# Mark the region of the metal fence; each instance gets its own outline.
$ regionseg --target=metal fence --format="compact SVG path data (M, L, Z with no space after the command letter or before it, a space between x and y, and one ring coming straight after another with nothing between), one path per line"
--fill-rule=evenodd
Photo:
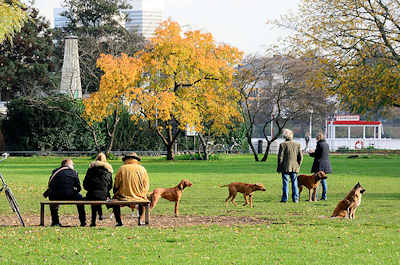
M400 139L383 138L379 139L368 138L364 139L360 138L337 138L333 139L326 139L329 145L331 153L343 148L353 150L364 148L378 149L387 150L400 150ZM266 140L262 138L252 138L252 142L256 149L265 152L267 144ZM279 149L279 144L284 141L281 137L271 144L270 153L277 154ZM312 138L309 143L308 147L309 151L315 149L317 142L315 138ZM306 146L305 138L295 138L294 141L301 143L301 148L304 150Z
M78 156L91 156L97 154L97 151L3 151L13 156L73 156L71 157ZM168 153L165 151L113 151L110 153L117 156L121 156L128 153L135 152L140 156L160 156L165 155Z

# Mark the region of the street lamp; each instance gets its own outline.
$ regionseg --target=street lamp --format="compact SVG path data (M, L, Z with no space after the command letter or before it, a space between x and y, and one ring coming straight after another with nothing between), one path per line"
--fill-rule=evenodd
M309 135L311 139L312 137L312 120L313 108L310 109L310 114L309 129Z

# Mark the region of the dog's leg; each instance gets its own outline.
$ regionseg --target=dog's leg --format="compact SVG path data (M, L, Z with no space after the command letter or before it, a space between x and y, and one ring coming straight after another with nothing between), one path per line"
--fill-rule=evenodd
M134 217L139 217L137 216L136 216L135 212L136 206L137 205L135 205L131 207L131 216Z
M311 189L308 189L309 194L308 199L309 202L311 202Z
M237 204L234 200L236 196L237 192L234 192L232 195L231 203L232 202L236 207L237 205Z
M355 215L356 209L355 207L351 207L350 212L350 219L355 219Z
M244 206L248 205L248 203L247 196L244 192L243 195L245 202L243 205Z
M313 188L312 201L316 201L316 188Z
M300 200L300 196L303 189L303 187L301 184L299 187L299 198Z
M161 197L159 193L154 193L154 191L151 195L151 199L150 210L154 208L158 202L160 198Z
M226 205L226 209L228 207L229 199L231 198L232 194L230 193L226 199L225 201Z
M253 208L253 196L251 193L249 196L250 204L250 208Z
M175 202L175 208L174 209L175 217L178 217L179 213L179 209L178 211L179 205L179 200Z
M345 218L351 219L351 210L349 206L346 210L346 214Z

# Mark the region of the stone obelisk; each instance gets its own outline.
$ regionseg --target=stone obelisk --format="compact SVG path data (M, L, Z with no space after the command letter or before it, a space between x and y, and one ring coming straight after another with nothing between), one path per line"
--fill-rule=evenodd
M79 59L78 50L78 38L75 36L66 36L65 40L64 59L62 69L62 73L60 89L61 93L69 95L74 98L82 98L82 93L80 73Z

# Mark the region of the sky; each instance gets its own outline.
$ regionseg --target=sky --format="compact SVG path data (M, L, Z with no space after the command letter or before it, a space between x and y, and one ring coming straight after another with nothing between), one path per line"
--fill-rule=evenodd
M278 39L283 37L285 33L283 31L266 24L267 19L275 19L289 12L296 12L297 6L301 0L193 0L143 0L147 6L152 6L161 5L164 10L164 19L170 18L180 23L184 28L193 29L200 29L204 32L208 32L212 33L217 42L222 42L236 47L248 54L262 54L267 47L275 43ZM41 15L47 17L53 24L53 8L62 6L63 0L35 0L34 6L38 8Z

